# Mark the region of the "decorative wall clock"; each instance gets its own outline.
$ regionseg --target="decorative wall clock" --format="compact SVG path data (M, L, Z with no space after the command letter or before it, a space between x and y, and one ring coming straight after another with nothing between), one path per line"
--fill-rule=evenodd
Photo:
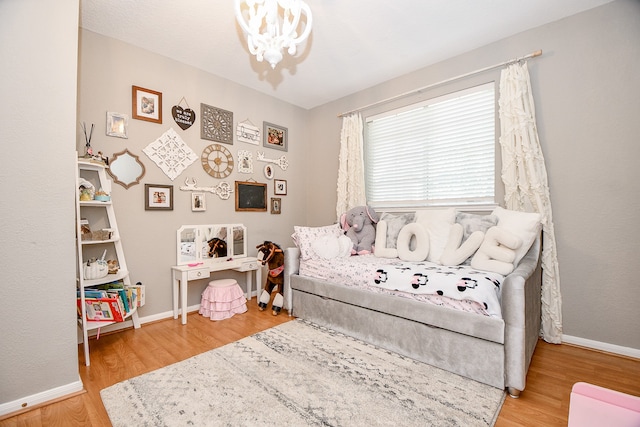
M204 104L201 104L201 121L202 125L201 130L201 138L207 140L215 141L233 145L233 113L228 111Z
M234 160L230 151L225 147L219 144L211 144L204 149L201 156L201 162L204 170L211 176L215 178L224 178L230 175L234 166Z

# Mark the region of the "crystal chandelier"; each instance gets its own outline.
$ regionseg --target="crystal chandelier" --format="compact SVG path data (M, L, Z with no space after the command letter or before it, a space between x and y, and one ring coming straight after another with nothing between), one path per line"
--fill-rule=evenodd
M311 31L312 17L309 7L301 0L235 0L235 12L238 23L247 36L247 43L250 53L256 56L257 61L262 62L265 58L273 68L283 59L282 48L288 48L289 55L296 55L296 45L304 41ZM297 31L302 13L306 18L306 26L299 37Z

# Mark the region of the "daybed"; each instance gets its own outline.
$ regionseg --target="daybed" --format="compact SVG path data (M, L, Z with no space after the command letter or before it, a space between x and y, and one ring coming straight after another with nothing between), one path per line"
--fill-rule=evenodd
M381 347L498 388L506 389L512 397L517 397L525 387L527 371L539 336L541 304L540 230L526 253L512 272L503 277L499 299L501 316L491 316L462 311L392 295L388 291L373 292L321 279L300 275L301 249L297 247L285 248L285 305L291 315L315 322ZM459 266L468 269L473 267Z

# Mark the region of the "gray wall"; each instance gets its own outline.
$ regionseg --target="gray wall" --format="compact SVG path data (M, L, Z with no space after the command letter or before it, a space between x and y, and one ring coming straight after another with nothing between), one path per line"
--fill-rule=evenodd
M559 252L565 334L585 340L640 350L640 331L637 327L640 296L635 284L640 268L635 261L640 233L637 225L639 169L635 164L638 155L640 70L640 1L622 0L498 42L306 112L298 108L179 63L83 30L80 35L77 118L76 95L77 0L59 2L2 0L0 4L0 43L3 58L13 58L0 68L3 123L0 134L3 145L1 190L3 242L1 252L5 274L0 357L0 404L78 381L74 294L75 271L73 233L73 156L83 145L77 122L95 123L93 146L109 154L128 148L140 156L148 169L142 183L127 190L115 184L113 194L132 278L148 286L148 302L140 314L147 318L164 315L171 309L169 268L175 261L175 230L183 223L243 222L248 226L250 247L267 238L289 246L293 224L322 225L335 222L335 197L341 112L542 48L545 54L529 63L537 109L540 139L547 162ZM275 176L288 181L289 194L282 197L283 214L235 213L232 200L222 201L208 194L206 213L191 213L189 194L177 190L185 176L195 177L200 185L215 185L196 162L174 182L175 198L173 212L144 211L143 183L173 184L140 150L172 126L198 154L208 143L200 138L196 127L181 132L173 122L169 109L184 97L197 114L201 102L234 112L234 123L248 118L259 127L264 120L289 127L289 169ZM105 136L105 113L111 111L130 114L131 84L162 91L165 108L162 125L130 120L128 141ZM498 70L434 90L416 100L500 77ZM253 179L266 182L256 161L254 175L233 174L227 181ZM197 304L206 281L190 285L189 305ZM257 147L235 142L231 150L249 149L256 155ZM282 152L266 150L268 155L278 157ZM273 185L269 182L269 197L273 197ZM46 295L46 299L34 299L33 295Z
M637 117L640 112L640 2L636 0L619 0L603 6L520 34L311 110L311 142L308 155L317 160L308 167L309 176L326 176L326 181L309 183L307 200L309 224L320 224L333 221L335 216L335 185L341 121L337 114L420 87L542 49L544 55L530 61L529 66L536 106L539 135L548 171L558 250L563 302L564 333L570 341L589 344L593 341L640 350L640 293L637 289L640 266L637 261L640 245L640 229L638 222L640 207L640 169L637 164L640 154L640 121ZM429 97L476 83L500 79L497 70L429 91ZM363 111L364 116L377 113L379 109Z
M76 112L78 0L52 2L31 0L27 1L3 0L0 4L0 99L2 154L0 158L0 207L2 219L0 223L2 271L2 307L0 317L0 407L4 410L7 403L56 388L63 394L81 390L82 385L78 373L78 356L76 342L75 283L74 173ZM34 404L33 398L18 402L18 410L21 403Z
M170 59L90 31L80 30L78 121L95 124L91 147L110 156L126 148L139 157L147 170L140 183L127 189L118 184L113 184L112 195L128 266L133 282L140 281L146 285L146 304L139 312L141 317L161 316L171 309L172 300L170 267L176 264L176 230L184 224L242 223L247 226L249 254L255 256L257 243L268 239L287 247L293 244L290 237L293 224L303 224L305 220L304 188L305 150L308 136L306 130L308 111ZM262 130L263 120L288 128L288 152L240 142L234 137L233 145L223 144L237 158L238 150L249 150L253 156L254 174L239 173L236 167L230 176L222 180L211 177L202 168L200 158L203 149L214 142L200 138L200 103L233 112L234 126L247 119ZM264 152L266 158L276 159L285 154L290 164L286 172L275 166L275 178L287 180L287 195L282 197L282 213L277 215L266 212L235 212L235 193L227 201L206 192L206 212L191 212L191 193L179 190L186 178L196 179L198 186L214 186L223 181L229 182L253 180L268 184L268 199L274 196L274 181L266 179L263 170L266 163L256 161L258 151ZM173 181L142 151L171 127L197 155L198 159ZM161 92L163 100L163 123L159 124L131 118L131 85L139 86ZM144 184L173 185L175 208L171 211L147 211L144 207ZM106 136L106 111L129 114L128 139ZM171 108L180 103L184 106L183 97L196 114L196 124L183 131L172 118ZM209 280L189 284L188 305L199 304L201 294ZM245 281L244 273L224 272L213 276L233 277L244 287ZM77 150L84 151L84 136L78 128Z

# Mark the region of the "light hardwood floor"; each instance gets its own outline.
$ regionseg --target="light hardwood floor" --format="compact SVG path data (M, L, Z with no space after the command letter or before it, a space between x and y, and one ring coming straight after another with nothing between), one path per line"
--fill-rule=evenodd
M80 345L80 376L87 392L8 417L0 421L0 427L27 426L111 426L99 394L100 390L116 383L179 361L293 319L284 313L278 316L272 316L270 311L259 312L254 299L248 304L249 312L223 321L210 321L195 313L188 314L188 325L182 325L179 320L168 319L143 325L138 331L131 329L101 336L99 340L92 339L90 343L91 367L86 367ZM527 426L566 426L567 422L571 387L575 382L582 381L640 396L640 360L622 357L568 345L554 345L539 341L528 375L527 388L519 399L507 398L496 423L496 427Z

